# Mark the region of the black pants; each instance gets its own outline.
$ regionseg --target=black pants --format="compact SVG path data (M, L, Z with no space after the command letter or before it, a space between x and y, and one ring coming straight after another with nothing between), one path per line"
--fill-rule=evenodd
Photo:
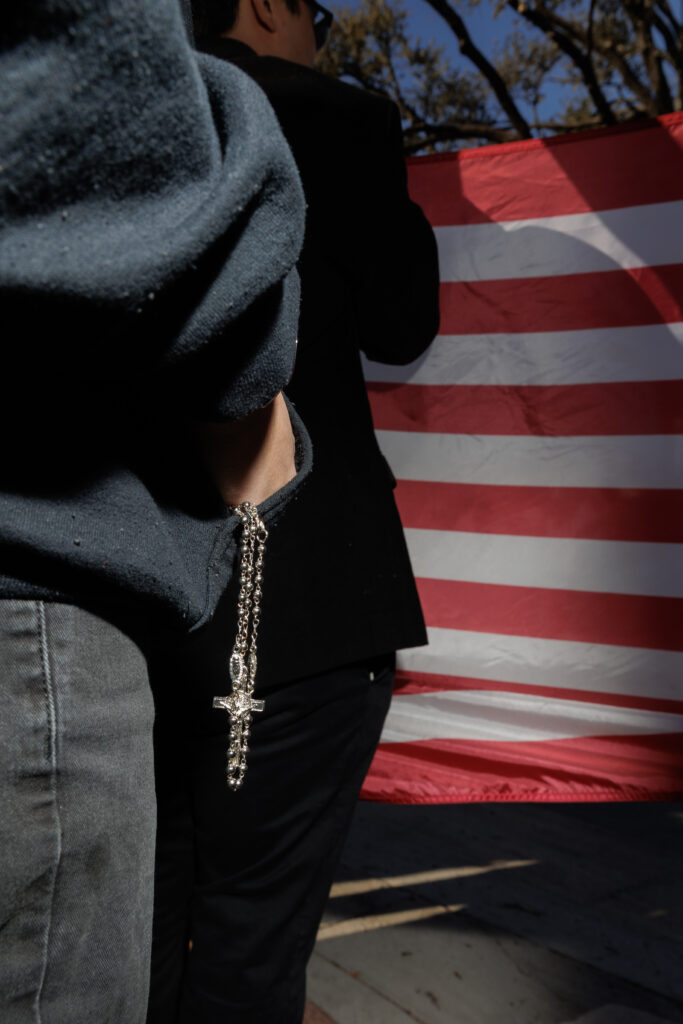
M267 701L264 713L254 715L247 772L242 790L232 793L224 781L229 720L225 712L211 709L211 698L229 691L225 656L216 663L214 651L204 663L201 648L168 658L165 683L157 703L156 744L158 824L152 976L148 1024L301 1024L305 1000L305 971L358 793L375 749L390 700L394 674L393 654L256 692Z

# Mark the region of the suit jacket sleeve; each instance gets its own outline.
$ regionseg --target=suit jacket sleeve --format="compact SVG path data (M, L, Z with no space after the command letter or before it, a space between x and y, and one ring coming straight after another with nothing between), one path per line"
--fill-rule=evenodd
M358 243L357 252L349 254L348 272L354 276L359 300L361 347L368 357L381 362L404 364L412 361L426 349L438 330L438 266L436 245L433 232L420 208L409 199L398 109L391 103L387 105L382 143L375 153L370 153L362 171L367 183L367 192L358 203L360 215L357 227ZM359 194L364 186L362 179L359 183Z
M420 208L409 199L398 108L392 102L321 74L276 58L244 57L241 66L256 77L274 107L299 169L308 205L306 248L323 252L351 287L357 306L361 350L378 361L401 364L414 360L425 350L438 330L438 267L435 237Z

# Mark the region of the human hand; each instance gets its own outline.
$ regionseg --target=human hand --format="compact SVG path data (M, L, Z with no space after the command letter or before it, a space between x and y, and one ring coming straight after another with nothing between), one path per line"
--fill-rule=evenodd
M281 392L271 402L241 420L229 423L196 423L195 432L200 453L226 505L236 505L246 501L259 504L286 484L296 475L294 438L288 411Z

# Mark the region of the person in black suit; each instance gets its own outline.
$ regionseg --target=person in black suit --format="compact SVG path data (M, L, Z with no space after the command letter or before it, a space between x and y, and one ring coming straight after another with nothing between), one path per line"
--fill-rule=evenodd
M302 291L298 355L294 375L286 391L308 427L314 446L314 466L308 481L270 533L266 549L256 697L265 699L265 711L255 717L244 789L234 794L224 782L228 722L224 712L211 710L211 696L226 692L226 663L234 627L236 593L227 593L211 625L189 651L168 653L157 727L159 814L155 926L149 1024L243 1024L299 1024L304 1011L306 965L358 793L378 742L392 691L396 649L426 643L425 628L393 493L395 480L376 443L359 354L396 365L411 362L425 350L438 328L438 273L435 240L425 217L408 197L398 109L389 101L318 73L311 67L327 16L312 0L194 0L199 48L242 69L260 84L275 110L299 168L308 207L304 249L299 263Z

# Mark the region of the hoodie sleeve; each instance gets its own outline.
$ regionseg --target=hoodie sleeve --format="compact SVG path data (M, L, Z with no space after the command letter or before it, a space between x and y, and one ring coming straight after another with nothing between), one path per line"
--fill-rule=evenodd
M4 11L0 39L0 285L4 314L0 376L13 379L11 402L24 411L68 404L72 411L102 389L147 395L181 415L218 420L239 418L271 399L288 381L293 366L298 310L298 281L294 267L303 236L304 204L296 168L266 99L255 84L235 68L191 51L175 0L24 0Z

